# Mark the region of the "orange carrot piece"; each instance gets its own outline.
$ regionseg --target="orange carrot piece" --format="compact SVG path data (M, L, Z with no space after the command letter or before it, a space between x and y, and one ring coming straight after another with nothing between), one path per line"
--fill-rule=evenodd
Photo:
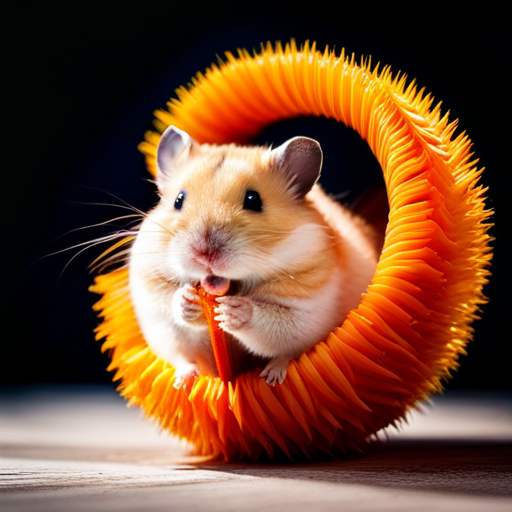
M227 382L233 380L233 373L230 347L227 340L226 333L218 326L218 322L214 319L215 313L214 309L217 305L216 299L216 295L207 293L201 285L198 285L198 294L200 298L204 313L208 326L215 360L219 376L222 381Z

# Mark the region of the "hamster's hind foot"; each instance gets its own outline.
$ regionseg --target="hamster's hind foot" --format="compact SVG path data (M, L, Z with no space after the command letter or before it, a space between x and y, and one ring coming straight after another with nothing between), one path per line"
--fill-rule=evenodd
M196 378L200 375L198 367L195 364L191 363L176 368L174 386L177 390L178 389L182 388L186 390L191 388Z
M283 384L284 381L287 374L287 369L290 359L286 358L279 358L271 360L264 369L260 374L262 378L266 377L266 382L268 385L275 386L276 383Z

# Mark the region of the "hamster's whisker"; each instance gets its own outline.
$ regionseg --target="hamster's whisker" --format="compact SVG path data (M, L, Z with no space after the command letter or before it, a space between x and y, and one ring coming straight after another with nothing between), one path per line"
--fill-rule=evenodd
M119 227L112 223L132 218L139 219L139 215L131 214L133 215L128 215L116 217L100 222L70 229L54 238L50 241L46 243L46 245L53 244L65 237L69 236L69 235L90 229L109 226L115 228ZM126 227L113 233L109 234L104 237L99 238L80 243L45 255L44 257L56 255L61 253L102 239L106 242L109 242L109 237L116 238L119 233L126 233Z
M111 197L123 204L110 203L102 202L85 202L75 201L76 204L84 204L96 206L105 206L123 208L129 209L137 213L142 217L147 217L148 213L143 211L124 200L120 197L108 191L93 187L82 185L83 188L87 188L93 190L98 191Z
M266 258L264 254L257 254L251 253L251 256L254 269L254 274L257 279L260 277L259 273L257 269L262 267L272 276L276 278L280 278L284 276L288 276L293 279L296 279L290 273L286 271L278 265L272 263Z
M172 232L164 225L156 221L150 217L147 218L156 225L160 227L161 229L167 233L167 234L172 235Z
M120 231L112 234L99 237L95 239L80 243L74 245L54 252L45 256L53 256L80 248L67 262L60 273L59 279L72 262L82 253L99 245L119 239L124 240L126 244L135 237L135 233L128 231ZM108 250L94 260L91 267L110 251Z
M68 247L54 251L44 256L46 257L53 256L67 252L75 249L82 248L81 251L86 250L102 243L109 242L118 238L122 238L133 235L134 237L137 233L127 230L122 230L124 231L119 231L87 241L78 243Z
M274 276L274 278L279 279L285 276L290 278L299 283L305 284L301 280L287 270L276 264L269 261L265 254L258 255L252 254L253 261L255 264L255 268L258 268L258 264L262 265L270 275ZM256 276L258 274L255 272Z
M119 262L126 265L130 255L130 248L120 251L115 252L107 257L102 255L95 260L89 267L91 271L98 272L102 272L107 268ZM129 243L128 239L125 243Z
M123 204L110 203L104 202L82 201L72 201L72 203L90 206L103 206L116 208L128 210L132 211L136 213L142 217L146 217L148 214L142 210L138 209L138 208L123 201ZM118 200L122 201L121 199Z

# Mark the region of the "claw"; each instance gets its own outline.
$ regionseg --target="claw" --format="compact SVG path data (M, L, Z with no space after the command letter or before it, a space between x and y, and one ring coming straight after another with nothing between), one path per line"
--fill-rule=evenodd
M178 309L177 313L185 322L193 322L201 318L203 314L203 309L196 289L190 285L185 285L178 290L177 303Z
M271 386L275 386L277 382L282 385L287 375L287 369L290 359L284 358L280 359L274 359L269 362L264 369L260 374L262 378L266 377L266 383Z
M199 375L199 371L196 365L190 364L180 370L176 369L174 384L173 383L174 388L178 389L182 388L186 390L192 386L196 379Z

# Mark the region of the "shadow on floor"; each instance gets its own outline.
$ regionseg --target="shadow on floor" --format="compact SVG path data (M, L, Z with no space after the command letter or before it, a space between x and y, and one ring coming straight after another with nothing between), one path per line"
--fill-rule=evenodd
M322 463L276 465L240 464L213 464L202 465L203 469L255 476L327 482L378 486L413 491L417 490L468 495L498 497L512 496L512 443L505 441L489 441L419 440L398 440L373 446L364 455L348 457L348 459Z

